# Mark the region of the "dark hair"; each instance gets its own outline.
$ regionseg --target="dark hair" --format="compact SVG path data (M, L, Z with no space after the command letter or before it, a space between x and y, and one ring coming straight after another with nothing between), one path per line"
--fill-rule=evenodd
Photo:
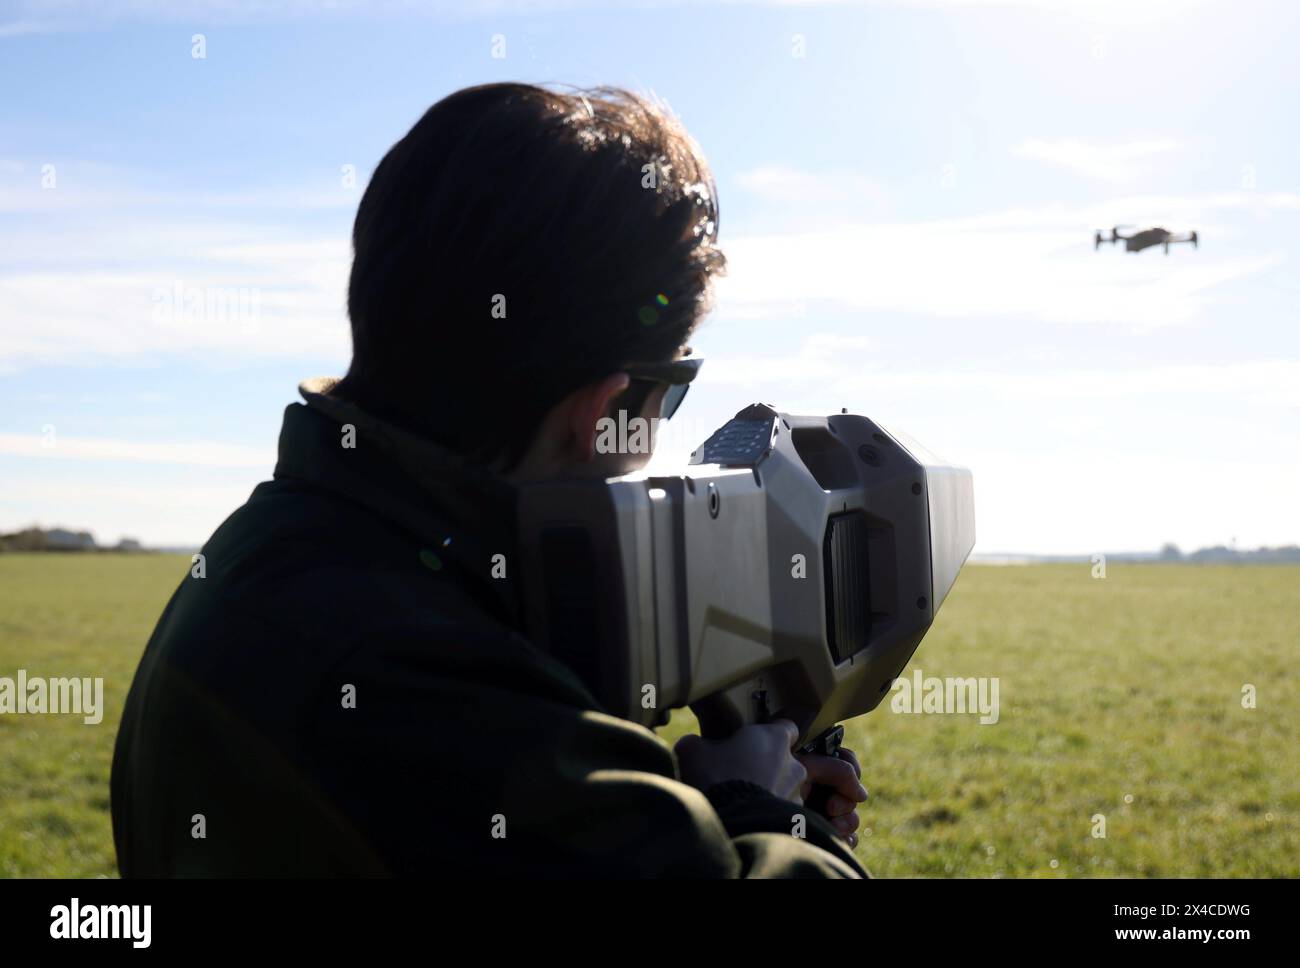
M436 103L380 162L362 198L353 230L354 257L348 295L354 360L335 392L476 460L518 461L548 410L570 392L631 362L671 360L708 309L712 276L722 271L725 260L716 245L718 216L714 182L699 148L669 112L645 98L615 87L565 93L525 84L503 83L466 88Z

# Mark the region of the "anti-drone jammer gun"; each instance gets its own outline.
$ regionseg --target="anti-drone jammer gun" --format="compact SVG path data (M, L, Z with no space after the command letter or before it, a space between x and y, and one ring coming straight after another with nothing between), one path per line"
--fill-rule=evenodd
M971 472L945 463L862 416L795 417L758 403L741 411L693 453L688 474L547 482L521 489L518 524L528 627L534 642L570 665L609 712L648 726L663 724L671 708L691 706L706 737L723 737L742 725L782 717L798 724L801 744L830 734L839 721L873 710L908 663L975 543Z

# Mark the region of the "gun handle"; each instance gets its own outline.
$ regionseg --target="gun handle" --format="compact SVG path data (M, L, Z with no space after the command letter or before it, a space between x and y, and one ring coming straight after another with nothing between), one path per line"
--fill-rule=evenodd
M841 723L831 727L814 739L800 748L799 752L803 754L815 754L836 757L843 741L844 727ZM831 787L819 784L814 786L805 801L805 807L826 817L826 804L833 792Z

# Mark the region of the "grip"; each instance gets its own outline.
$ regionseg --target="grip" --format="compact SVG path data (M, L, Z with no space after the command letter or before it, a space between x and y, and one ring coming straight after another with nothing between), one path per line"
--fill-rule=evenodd
M838 724L829 728L813 740L799 748L799 753L838 757L838 752L842 744L844 733L844 725ZM825 817L827 801L834 791L831 787L818 784L813 787L805 801L805 806Z

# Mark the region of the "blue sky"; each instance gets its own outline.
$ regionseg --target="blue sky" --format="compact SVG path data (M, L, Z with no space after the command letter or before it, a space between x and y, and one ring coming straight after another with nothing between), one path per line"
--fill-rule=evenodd
M669 102L708 154L720 189L722 241L732 266L694 346L710 360L701 383L666 434L657 466L666 469L745 403L763 399L791 411L861 411L975 471L980 552L1095 552L1236 542L1243 546L1300 542L1300 131L1300 8L1282 2L1005 0L839 3L414 3L75 2L0 4L0 328L0 531L36 523L91 528L103 542L128 534L156 544L198 544L271 470L281 413L302 378L343 371L349 350L344 304L350 220L373 165L431 103L460 86L493 80L627 85ZM1092 231L1118 222L1199 230L1203 244L1135 255L1092 247ZM233 293L231 306L200 312L168 301L173 293Z

